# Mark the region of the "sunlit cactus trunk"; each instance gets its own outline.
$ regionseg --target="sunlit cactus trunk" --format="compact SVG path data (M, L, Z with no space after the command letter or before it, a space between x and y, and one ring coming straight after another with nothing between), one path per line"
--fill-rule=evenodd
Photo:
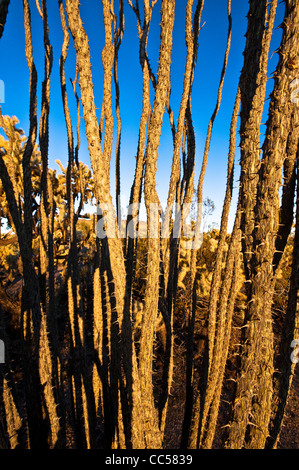
M153 109L149 124L148 137L145 158L145 181L144 190L148 224L148 264L145 299L145 313L141 332L139 369L142 404L145 414L146 425L145 430L146 448L162 448L162 437L159 429L158 416L154 403L152 380L153 345L155 334L155 322L158 311L160 264L160 237L153 238L151 229L158 221L154 220L152 206L159 203L156 187L157 160L164 110L170 85L170 70L172 47L172 34L174 22L175 1L171 0L163 0L161 8L161 38L157 84Z
M274 394L272 406L273 416L267 441L267 448L276 448L280 436L287 400L292 383L296 362L292 356L295 355L294 350L296 346L299 335L299 307L298 303L299 279L298 272L299 274L299 197L298 184L299 176L297 171L297 192L294 242L292 270L288 302L279 350L280 354L278 361L278 365L274 383ZM298 169L299 150L297 152L297 167Z
M263 147L263 154L260 168L257 174L258 180L256 186L256 200L253 209L254 225L251 232L252 242L250 249L248 268L249 277L248 304L245 319L246 324L244 329L240 376L238 381L233 420L231 424L228 443L228 447L239 447L243 445L249 448L264 448L268 434L272 410L274 365L273 360L273 333L271 309L272 304L275 279L275 273L273 267L273 260L275 253L275 240L278 232L279 194L283 164L285 159L285 153L289 132L299 132L291 128L292 114L298 115L298 110L288 97L289 83L295 75L286 70L287 58L292 51L298 49L298 43L295 31L298 20L298 5L293 2L286 2L286 6L282 41L280 49L280 56L275 76L274 89L271 96L265 141Z
M223 65L222 67L215 108L209 121L206 138L203 158L196 193L198 206L195 227L195 235L194 248L191 254L190 272L191 276L189 295L192 300L189 316L189 328L187 350L187 362L186 385L187 389L184 422L182 438L182 446L188 446L188 440L191 447L198 447L198 435L200 424L202 419L200 415L203 411L199 406L202 401L201 392L198 388L194 413L192 418L193 393L194 389L193 374L193 358L194 336L197 296L197 255L198 247L195 249L199 239L199 233L202 220L203 186L209 155L213 126L220 107L224 82L231 42L231 30L232 26L231 13L231 3L229 0L227 9L228 17L228 35ZM206 366L207 370L212 362L215 337L215 328L216 320L215 309L211 308L209 312L209 331L208 352ZM216 300L215 292L213 292L212 303ZM205 381L207 371L204 371L204 379ZM223 222L225 226L225 217L223 217ZM205 382L204 389L207 385ZM204 6L202 2L201 8Z
M173 212L174 224L179 223L182 227L185 223L188 212L183 209L191 204L193 194L195 161L195 142L191 111L191 99L193 82L197 60L198 42L201 18L204 2L198 0L193 17L193 8L194 0L189 0L186 6L185 31L185 38L187 51L182 95L178 118L177 126L175 126L170 113L170 122L173 138L173 150L172 163L167 202L164 217L165 223L161 231L161 254L163 266L163 287L161 295L165 310L163 314L166 330L166 346L163 373L163 389L159 402L159 417L161 430L164 434L168 407L168 403L172 385L174 365L173 361L174 343L174 333L173 328L177 291L179 254L182 242L181 238L177 239L168 223ZM183 165L183 175L181 175L181 151L184 151L185 139L187 139L187 156ZM174 202L176 202L176 209L173 211Z
M66 6L70 30L73 37L77 54L77 61L82 104L91 161L95 182L95 196L98 204L113 203L110 191L109 173L107 169L111 156L112 129L111 124L111 106L109 70L113 65L113 58L108 56L107 47L103 53L103 65L107 75L106 84L108 88L104 90L103 116L106 120L107 127L105 131L104 153L101 147L101 126L97 123L96 109L94 101L88 38L82 24L79 12L79 2L75 1L67 1ZM112 438L117 440L118 424L122 419L122 412L119 406L118 388L121 384L121 373L120 331L126 336L130 335L130 331L123 328L123 311L124 307L126 275L121 242L117 235L117 221L115 215L110 211L107 216L108 224L115 228L116 238L105 238L100 240L102 262L102 266L108 274L108 281L113 290L113 297L109 294L113 307L113 315L109 328L113 337L111 341L112 381L111 426ZM141 420L137 419L138 409L138 392L134 390L138 385L137 380L133 381L128 375L127 380L133 388L133 401L127 406L131 407L132 427L134 433L132 446L138 446L142 440L140 428ZM133 374L134 363L131 367L131 352L125 349L123 357L125 374ZM109 7L109 2L104 2L103 5L106 16L106 21L112 25L110 18L112 14ZM122 344L130 348L132 339L128 337ZM108 34L109 25L106 25L106 33ZM106 42L109 43L109 34Z

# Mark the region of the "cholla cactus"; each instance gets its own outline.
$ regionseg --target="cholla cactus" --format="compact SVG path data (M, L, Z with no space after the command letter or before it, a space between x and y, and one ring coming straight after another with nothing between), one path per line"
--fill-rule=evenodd
M67 194L67 168L64 168L60 160L56 160L56 162L60 168L61 173L59 173L55 170L49 170L49 174L53 189L53 195L56 209L55 213L54 228L54 242L56 242L56 249L59 250L59 255L66 255L69 235L68 207ZM79 161L79 168L76 166L73 167L72 184L73 198L78 200L77 219L80 215L80 213L85 204L91 202L93 193L93 183L92 172L86 165Z
M12 281L18 272L19 249L16 242L14 243L3 246L0 246L0 263L1 267L4 271L6 277L7 275L8 280Z
M23 211L23 206L24 190L23 179L22 162L23 154L25 149L26 137L23 130L17 127L19 121L16 116L10 116L6 115L1 117L0 126L7 138L0 134L0 147L5 150L4 158L7 168L21 212ZM33 206L37 208L36 196L38 196L40 187L41 165L41 155L36 144L30 162L31 169L32 185ZM8 219L9 225L13 227L13 224L6 199L1 180L0 181L0 216Z

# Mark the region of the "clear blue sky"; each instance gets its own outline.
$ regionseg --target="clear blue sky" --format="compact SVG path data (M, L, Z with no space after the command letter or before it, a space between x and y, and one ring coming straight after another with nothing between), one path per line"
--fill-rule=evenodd
M201 21L206 23L200 33L198 60L192 95L192 108L197 147L196 158L196 176L200 169L208 123L215 106L219 81L226 44L228 23L227 18L227 2L223 0L206 0ZM247 0L232 0L232 43L224 86L222 104L214 125L208 165L204 187L204 197L208 197L215 202L216 209L209 221L219 223L224 198L230 121L239 77L243 62L243 52L245 44L246 20L249 5ZM125 32L119 56L120 102L122 121L121 172L121 185L124 202L128 199L134 173L141 105L142 79L138 55L139 46L135 16L125 0ZM17 116L24 131L28 136L29 122L29 73L24 51L25 44L22 0L12 0L10 6L4 33L0 42L0 78L5 82L5 102L2 106L2 113ZM48 4L50 39L53 48L54 56L51 89L49 167L58 169L54 159L60 159L65 167L67 163L67 149L66 130L63 113L59 77L59 60L63 38L57 0L50 0ZM104 40L101 0L81 0L80 10L90 41L96 103L100 115L103 75L101 57ZM177 0L174 33L174 41L172 61L172 84L171 105L177 120L183 82L185 57L186 52L184 30L186 0ZM165 114L158 164L158 191L162 202L166 200L171 166L172 148L172 138L167 114ZM44 77L44 59L42 21L37 11L35 0L31 0L34 58L38 73L38 114L40 110L41 85ZM157 71L160 33L159 28L161 0L158 0L153 17L148 50L153 71ZM275 30L270 53L269 76L274 72L277 61L277 54L272 54L279 44L282 30ZM74 78L75 66L72 39L66 66L66 79ZM82 118L80 160L89 165L90 163L84 131L84 123ZM73 125L76 126L75 101L69 84L69 101L74 118ZM275 27L283 21L284 6L279 5ZM112 177L111 187L114 192L114 154L111 167ZM236 168L235 199L238 191L238 167ZM274 80L269 80L268 95Z

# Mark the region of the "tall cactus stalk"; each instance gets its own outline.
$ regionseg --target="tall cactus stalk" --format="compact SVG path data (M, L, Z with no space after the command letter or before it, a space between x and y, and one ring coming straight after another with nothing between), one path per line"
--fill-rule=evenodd
M254 235L254 252L253 265L255 274L252 279L252 304L253 316L266 318L265 333L263 349L260 359L261 364L258 379L258 384L254 401L253 412L255 426L250 428L249 443L250 448L259 448L264 447L271 415L273 365L273 332L271 312L275 278L273 267L273 258L276 250L275 241L278 231L280 200L279 196L280 180L287 147L288 136L291 132L298 141L298 134L299 117L298 107L290 100L284 99L290 84L295 77L295 73L285 73L286 57L299 52L298 40L296 34L299 22L299 7L297 3L291 1L286 3L283 37L280 49L281 55L276 71L274 88L271 98L265 141L263 147L263 155L259 181L257 189L257 202L255 211L256 223ZM279 118L277 114L278 108L280 112Z
M18 438L18 431L22 425L22 421L17 409L11 390L10 385L5 377L3 380L3 399L5 410L6 415L6 419L7 435L8 439L5 439L5 441L9 441L9 448L7 442L5 442L5 447L0 447L1 449L6 448L14 449L19 445Z
M229 24L227 42L223 65L221 73L217 96L216 105L208 125L203 158L197 188L197 198L198 208L195 226L194 245L191 255L190 271L191 277L189 292L190 299L192 299L189 317L189 325L187 353L186 387L187 387L186 398L184 424L182 438L182 445L186 447L188 440L188 429L190 430L192 416L193 394L193 342L196 308L196 293L197 283L196 268L198 247L196 248L199 238L202 212L201 214L201 208L203 200L203 186L208 160L213 126L220 107L224 82L231 42L231 2L228 0L228 12ZM214 322L213 318L209 318L209 329L213 331L214 327ZM209 348L213 347L213 338L211 344L209 342ZM199 426L194 424L193 427ZM211 337L213 337L214 332Z
M246 277L250 280L250 260L252 256L252 233L254 229L254 208L256 197L256 191L261 152L260 147L260 129L265 97L267 78L267 69L268 55L275 16L276 2L271 2L270 18L267 26L268 14L268 0L258 2L251 1L248 16L248 24L246 36L246 44L244 54L244 63L240 78L241 106L240 116L241 158L240 195L242 202L242 212L241 227L243 234L242 240Z
M184 173L186 194L180 194L181 170L180 154L186 128L186 119L191 124L191 114L190 107L192 88L197 59L198 41L200 29L200 24L203 7L203 2L198 0L193 20L192 19L193 1L188 1L186 7L186 15L185 38L187 49L182 97L179 111L178 122L176 128L172 128L174 145L172 164L168 194L167 206L164 216L165 223L163 227L161 246L161 253L163 265L163 281L165 292L161 295L165 296L167 314L164 312L164 319L166 327L166 349L163 372L163 391L160 398L159 409L161 430L164 432L169 398L173 376L173 324L176 296L176 287L177 283L176 274L178 271L179 245L180 241L174 238L169 233L169 220L175 200L179 204L191 204L191 200L193 192L190 190L194 183L194 157L192 161L193 149L188 152L189 162L193 161L189 167L189 171ZM184 211L179 211L179 216L175 210L175 224L178 217L186 218ZM186 221L182 220L182 224Z
M280 354L278 362L278 368L274 383L274 391L272 403L273 418L270 427L267 442L267 448L276 448L280 435L287 399L293 379L295 366L295 362L291 360L292 348L292 341L298 339L299 329L298 300L299 280L298 276L299 258L299 210L298 171L297 174L297 194L296 205L295 232L293 254L292 272L290 282L290 286L287 309L279 349ZM297 153L297 167L298 169L299 147Z
M234 167L236 134L237 119L240 105L240 94L238 89L231 122L230 143L228 163L226 191L221 220L221 225L211 288L209 306L209 318L216 318L216 323L214 345L214 351L212 357L212 362L208 364L206 392L202 404L202 409L198 442L200 446L210 448L213 440L217 420L217 416L224 373L224 368L226 361L230 336L233 306L235 293L232 288L232 283L235 283L239 273L238 269L239 265L240 245L237 243L240 236L238 221L240 217L240 208L238 208L239 216L236 220L232 234L226 261L224 280L221 279L223 272L222 265L224 254L224 246L227 233L228 218L232 195L232 191ZM229 311L229 301L231 310Z
M114 45L115 49L114 64L114 80L116 97L115 100L115 106L117 121L117 128L116 151L116 174L115 172L116 180L116 209L117 215L118 217L121 211L120 202L121 187L120 184L120 163L121 141L121 123L120 100L120 89L118 77L118 64L119 50L122 42L124 31L125 26L124 11L124 0L121 0L119 7L119 24L117 28L116 20L114 20Z
M291 117L294 106L291 101L286 99L284 92L289 86L290 74L285 73L286 58L284 54L297 47L296 37L292 30L298 20L298 12L295 5L290 2L286 6L283 36L281 46L281 54L276 72L274 88L271 97L266 135L263 150L262 164L259 171L256 192L256 203L254 208L255 224L252 236L253 241L249 272L251 272L247 312L245 320L246 326L244 333L240 375L238 382L235 409L229 435L228 445L232 447L243 445L252 448L263 448L266 442L271 415L271 405L273 393L273 333L271 311L275 274L273 268L273 258L275 254L275 241L278 230L279 197L280 177L284 163L287 138L290 131ZM245 440L245 433L248 425L248 431Z
M265 91L267 75L267 61L272 29L266 30L267 18L267 2L257 2L251 1L248 16L247 39L244 56L244 64L240 79L241 107L240 117L241 121L240 133L241 137L241 180L239 199L241 202L241 218L242 240L246 279L250 281L250 260L252 256L252 233L254 226L254 209L258 176L260 152L259 133L263 108L263 103ZM241 426L245 426L244 433L240 439L235 445L240 446L245 434L247 423L243 423ZM244 395L244 400L247 399Z
M123 355L124 367L127 378L127 390L132 394L128 405L131 416L133 433L131 445L135 447L142 445L141 421L138 415L138 402L140 394L138 390L138 375L133 382L130 375L136 374L136 361L132 363L132 352L130 348L132 341L130 329L123 322L123 313L125 293L125 268L121 240L117 238L105 238L101 240L103 260L105 268L109 273L109 283L113 290L113 317L111 321L111 331L114 337L111 343L111 355L113 364L112 375L114 385L120 384L121 375L120 364L119 335L121 331L124 337L123 343L124 349ZM67 0L66 7L70 31L73 37L76 51L82 104L91 161L94 174L96 199L99 204L107 203L111 205L112 201L109 178L107 171L107 161L111 147L111 136L107 134L107 127L105 131L105 138L110 144L104 145L105 156L101 148L101 138L100 127L97 121L95 104L94 100L89 48L87 36L83 26L79 11L79 2L75 0ZM111 430L117 430L117 425L122 419L117 389L113 389L112 424ZM117 233L117 223L115 215L110 212L107 216L109 226L115 227ZM103 64L104 68L112 66L110 58L103 53ZM103 5L107 16L107 23L111 14L106 1ZM109 115L108 105L106 102L105 116Z
M8 8L9 6L10 0L2 0L0 6L0 39L2 37L5 25L8 12Z
M141 331L139 371L140 375L140 386L146 425L146 447L151 448L161 448L162 444L157 413L155 409L152 385L152 350L155 332L155 322L158 310L160 263L160 238L152 238L151 226L158 222L153 219L152 204L160 205L156 187L157 160L163 116L170 85L170 71L172 47L172 36L174 21L175 2L171 0L163 0L161 8L161 38L157 84L153 109L149 124L148 137L145 158L145 181L144 190L148 224L148 264L145 299L145 313Z

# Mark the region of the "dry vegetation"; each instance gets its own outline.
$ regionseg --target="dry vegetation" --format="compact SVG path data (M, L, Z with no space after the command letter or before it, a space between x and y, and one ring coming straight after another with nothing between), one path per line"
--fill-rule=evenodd
M184 211L171 212L175 202L180 208L195 201L209 210L212 201L204 200L203 188L213 127L220 106L231 42L231 0L227 2L228 34L215 107L208 126L199 179L195 182L195 134L190 106L204 1L186 0L186 60L181 104L176 120L171 109L170 89L175 0L127 1L137 21L143 90L135 173L133 177L130 204L139 204L143 194L148 222L152 218L151 203L160 203L156 182L158 154L164 113L168 112L173 141L166 221L171 220L166 237L160 224L157 238L151 237L148 223L147 238L96 237L96 228L104 219L113 232L118 223L113 212L83 217L84 204L94 200L99 204L111 204L113 198L110 189L110 167L113 156L113 131L116 126L116 200L120 193L121 115L119 104L118 55L125 32L124 2L102 0L105 36L102 58L104 77L101 116L97 119L88 35L81 18L78 0L58 1L64 39L60 61L60 79L68 145L68 164L57 172L48 168L49 112L53 50L49 39L48 10L51 2L41 1L45 63L39 124L37 114L37 76L34 61L29 0L23 0L27 63L30 71L30 128L28 137L19 129L17 118L0 114L0 215L14 232L2 235L0 241L0 326L5 345L5 364L0 365L0 448L65 448L116 449L207 448L246 449L298 448L298 369L291 360L291 341L298 338L299 236L298 103L289 96L298 68L299 3L295 0L286 0L279 57L270 102L264 142L260 143L260 129L266 94L268 56L278 0L249 0L244 60L231 121L226 189L220 228L204 232L201 245L173 235L178 219L184 224ZM64 71L72 34L77 73L72 85L78 113L75 140ZM157 78L151 70L147 49L152 13L160 5L160 48ZM240 186L233 230L228 233L238 129L240 133ZM91 166L80 163L80 110L83 114ZM4 30L9 0L0 1L0 39ZM201 220L200 214L195 214L190 226L198 236ZM136 211L123 222L123 232L137 217ZM112 78L116 93L113 102Z

